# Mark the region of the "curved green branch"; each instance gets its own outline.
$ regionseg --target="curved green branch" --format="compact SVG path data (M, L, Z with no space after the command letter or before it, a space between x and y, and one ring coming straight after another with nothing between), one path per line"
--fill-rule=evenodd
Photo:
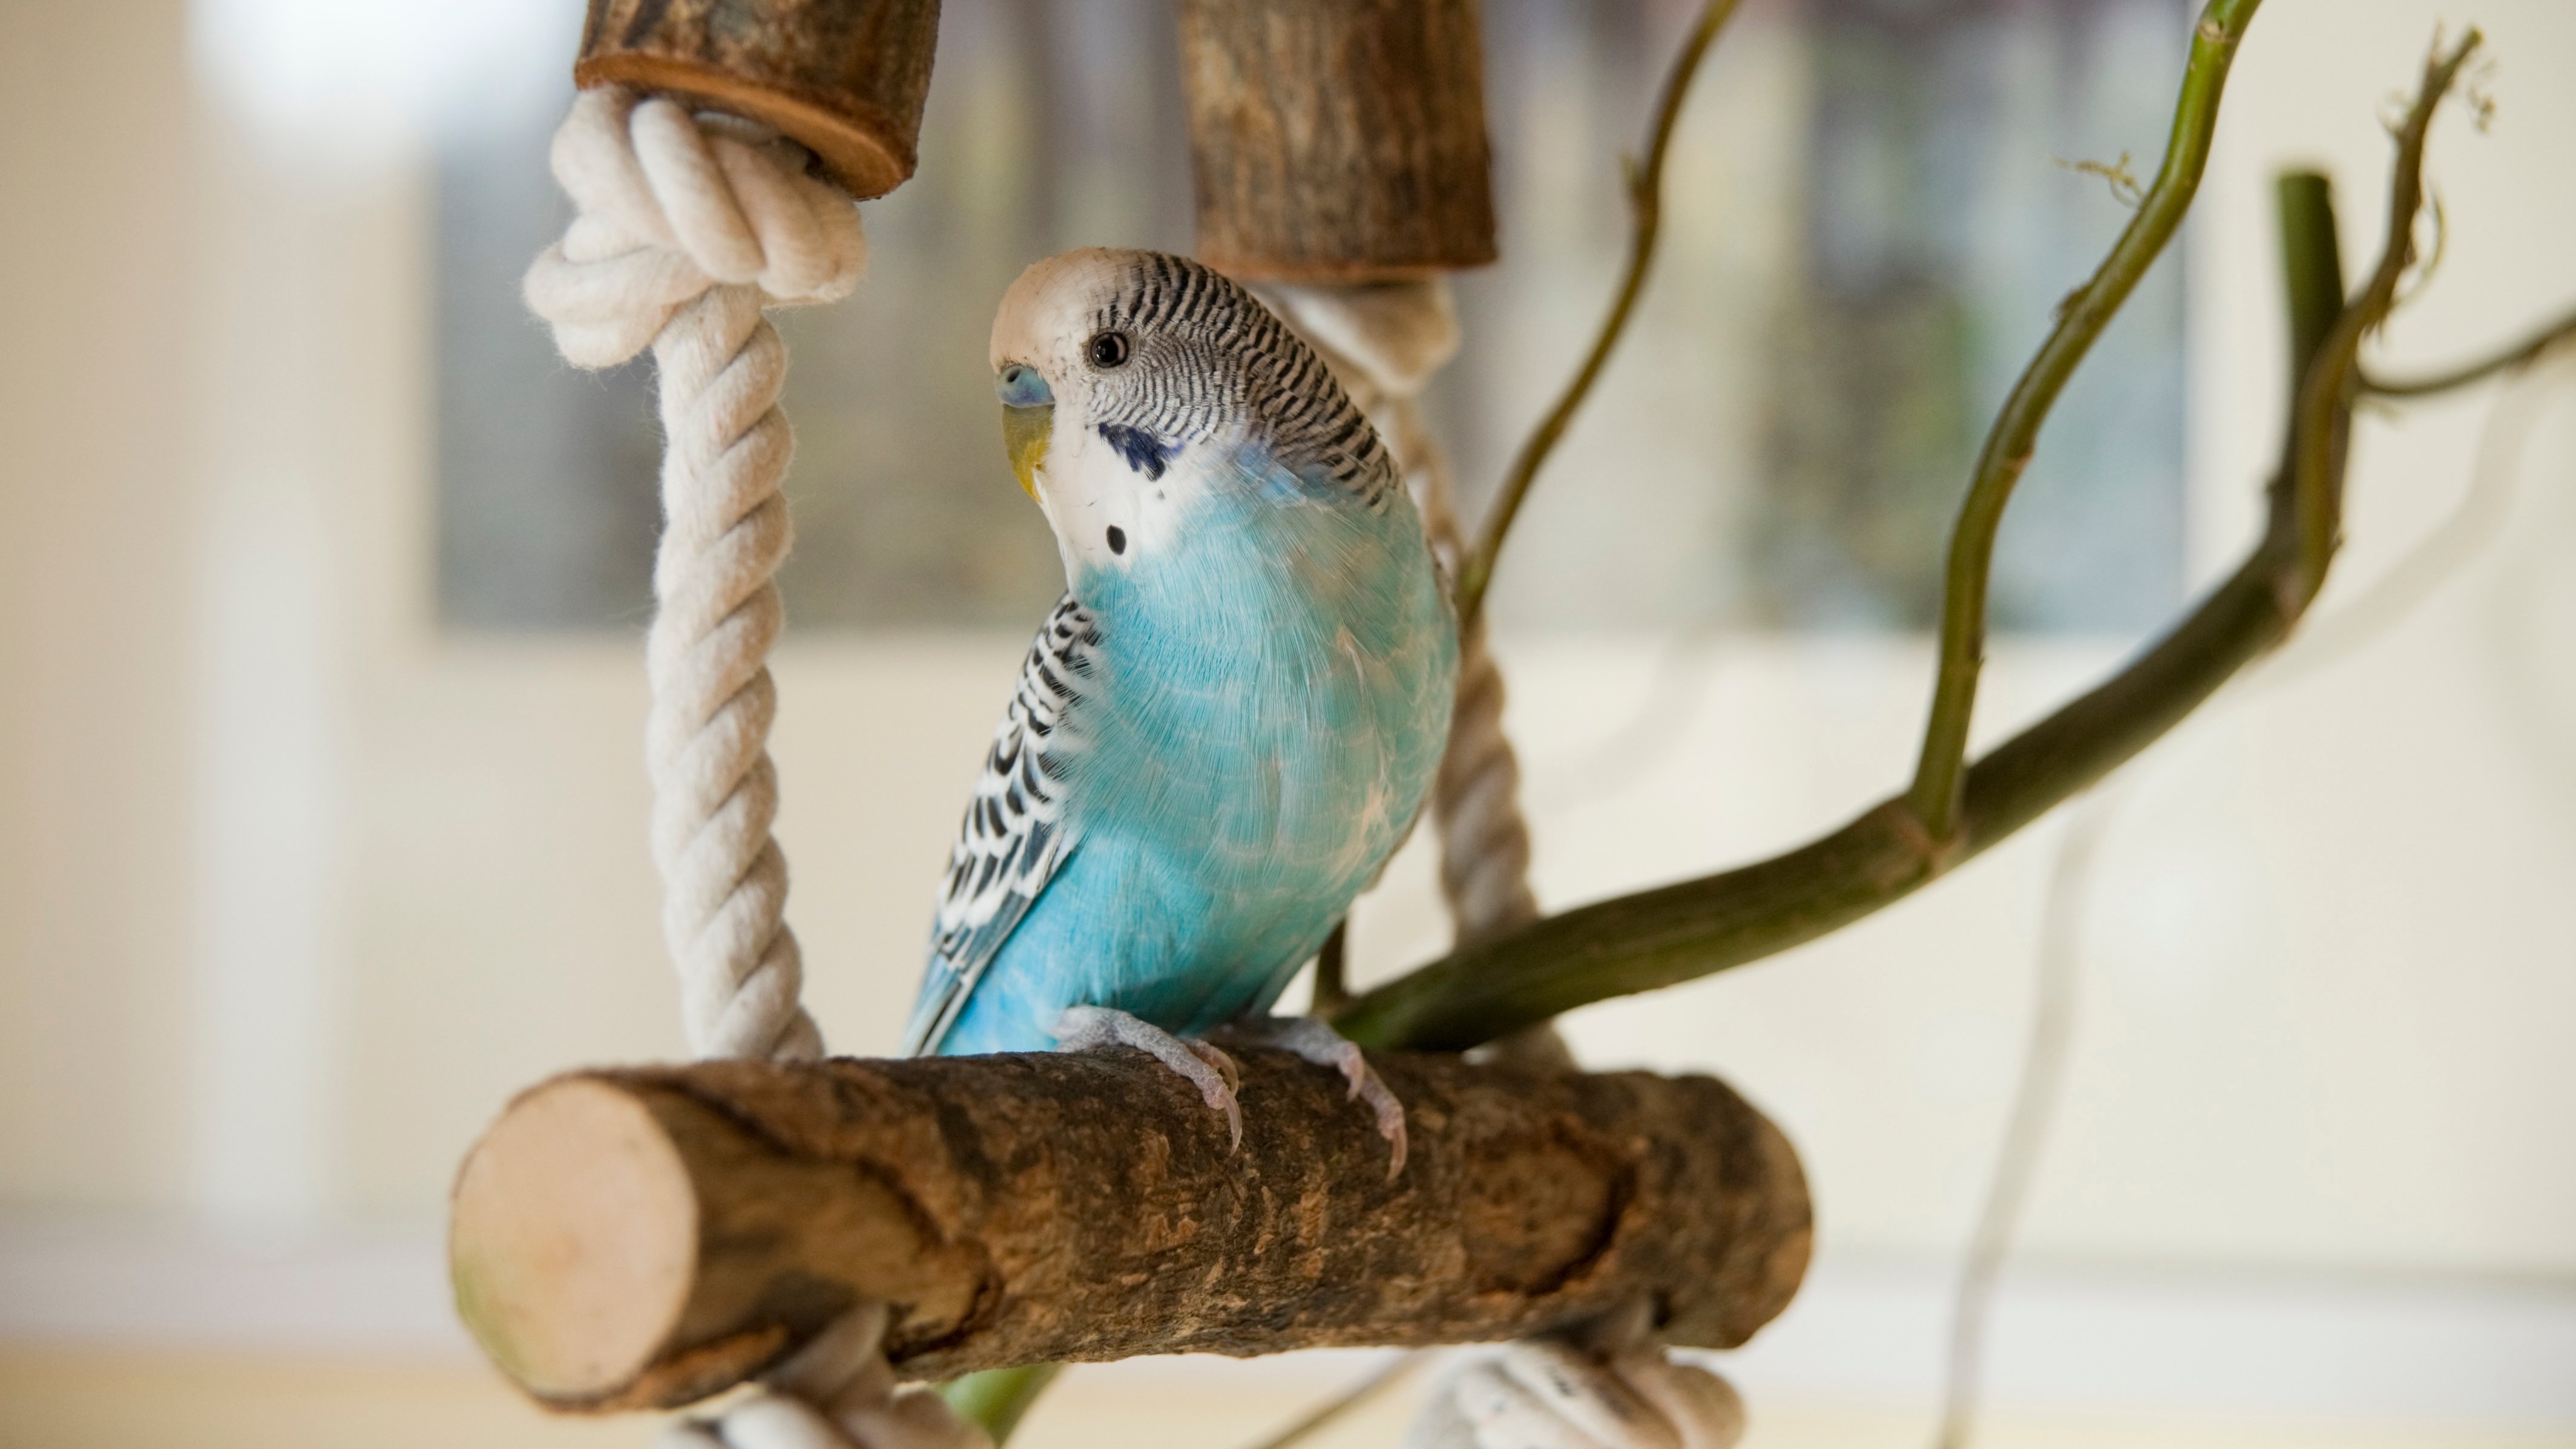
M1618 288L1589 351L1557 400L1524 442L1498 488L1474 546L1461 563L1456 589L1457 612L1462 632L1477 618L1502 545L1536 476L1588 396L1625 329L1643 289L1660 237L1662 176L1672 134L1704 56L1740 0L1708 0L1667 72L1650 126L1644 159L1627 162L1624 180L1632 221L1629 252Z
M2198 22L2164 161L2137 212L2091 279L2061 302L2057 324L2013 387L1982 446L1952 537L1941 620L1938 679L1908 804L1930 839L1948 845L1956 834L1968 738L1983 657L1991 561L2005 507L2033 455L2041 427L2075 370L2170 240L2194 199L2205 166L2233 56L2261 0L2211 0Z
M961 1418L982 1428L995 1446L1005 1445L1023 1417L1064 1368L1062 1364L1049 1363L971 1373L940 1386L938 1392Z
M2429 56L2416 100L2394 133L2397 155L2392 173L2387 235L2378 265L2327 335L2297 390L2291 428L2293 443L2286 465L2288 507L2297 514L2298 565L2289 585L2296 590L2294 610L2303 610L2322 587L2340 538L2341 478L2351 409L2360 386L2359 350L2365 338L2383 324L2396 303L2400 281L2415 258L2415 221L2424 204L2423 155L2432 115L2483 37L2472 27L2447 57L2437 49ZM2310 447L2294 445L2301 438L2312 440Z
M2560 344L2576 339L2576 312L2570 312L2518 343L2483 358L2436 374L2412 378L2384 378L2364 368L2360 384L2365 393L2386 397L2414 398L2440 394L2479 382L2491 376L2527 365Z
M1734 870L1583 907L1459 951L1360 996L1335 1019L1344 1034L1369 1046L1463 1049L1595 1001L1690 980L1812 940L1888 905L2020 829L2143 750L2289 633L2310 603L2332 556L2360 343L2386 316L2407 261L2422 190L2423 142L2432 113L2480 39L2473 31L2453 52L2428 59L2421 89L2397 133L2386 246L2363 291L2344 303L2327 190L2310 182L2290 186L2327 224L2284 227L2284 267L2294 315L2329 316L2302 374L2265 532L2245 561L2160 640L2107 681L2027 729L1962 772L1954 833L1942 840L1926 830L1908 795L1887 799L1836 831L1784 855Z

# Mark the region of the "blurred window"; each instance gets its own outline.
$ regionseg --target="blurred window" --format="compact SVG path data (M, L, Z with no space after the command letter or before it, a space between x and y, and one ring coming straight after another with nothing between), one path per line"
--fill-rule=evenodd
M1665 251L1639 323L1525 516L1495 599L1505 624L1666 629L1708 623L1808 629L1921 627L1932 619L1949 522L1982 430L2065 293L2080 284L2130 214L2107 180L2074 164L2128 158L2143 181L2159 157L2190 23L2176 0L1752 0L1709 64L1670 164ZM782 582L797 627L1027 626L1062 587L1052 540L1003 467L984 355L993 304L1026 262L1076 244L1189 247L1189 179L1175 47L1166 0L949 0L916 179L866 208L871 277L850 303L780 316L795 359L786 403L800 442L790 488L800 540ZM517 276L567 215L543 166L555 106L518 132L486 128L442 144L437 171L439 605L449 627L509 630L633 627L647 614L657 441L645 364L591 376L562 365L518 300ZM1627 226L1616 177L1691 4L1487 0L1488 80L1506 261L1458 280L1468 345L1431 397L1473 506L1582 347L1617 269ZM2150 626L2178 600L2183 532L2182 295L2177 257L2158 266L2057 408L2005 528L1995 579L1996 624L2004 629L2124 631Z

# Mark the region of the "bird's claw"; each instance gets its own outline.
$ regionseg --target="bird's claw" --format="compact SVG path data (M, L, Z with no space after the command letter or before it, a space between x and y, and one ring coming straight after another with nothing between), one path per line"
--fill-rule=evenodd
M1214 1068L1220 1075L1227 1090L1231 1093L1239 1093L1241 1088L1239 1066L1230 1055L1204 1040L1188 1038L1176 1038L1191 1053ZM1240 1139L1239 1124L1236 1135Z
M1081 1051L1107 1046L1128 1046L1144 1051L1196 1086L1207 1106L1225 1116L1233 1148L1240 1148L1244 1122L1236 1095L1240 1082L1239 1070L1230 1056L1208 1042L1178 1037L1124 1011L1096 1006L1074 1006L1061 1014L1052 1030L1060 1051Z
M1324 1019L1309 1017L1269 1017L1237 1022L1228 1031L1248 1042L1285 1049L1314 1064L1332 1067L1341 1072L1350 1084L1346 1099L1362 1101L1371 1109L1379 1134L1389 1143L1391 1157L1387 1179L1392 1182L1401 1172L1408 1156L1408 1137L1404 1107L1369 1064L1359 1046L1338 1034Z

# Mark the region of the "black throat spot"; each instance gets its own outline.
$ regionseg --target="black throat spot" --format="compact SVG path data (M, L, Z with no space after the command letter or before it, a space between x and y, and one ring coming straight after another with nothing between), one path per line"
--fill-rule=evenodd
M1123 424L1101 424L1097 431L1122 457L1130 467L1150 480L1160 480L1171 458L1178 450L1178 444L1167 442L1142 429Z

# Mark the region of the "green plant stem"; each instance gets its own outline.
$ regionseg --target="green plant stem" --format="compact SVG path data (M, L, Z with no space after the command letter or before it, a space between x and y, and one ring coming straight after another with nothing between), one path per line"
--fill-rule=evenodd
M1423 1365L1430 1356L1421 1350L1405 1353L1278 1431L1252 1445L1249 1449L1291 1449L1403 1380Z
M2093 868L2111 813L2112 794L2105 791L2076 806L2061 838L2043 909L2032 1017L2019 1079L1986 1196L1968 1245L1954 1300L1943 1407L1933 1449L1970 1449L1981 1396L1985 1345L1994 1292L2038 1172L2050 1124L2060 1107L2077 1012L2083 927Z
M2398 155L2392 171L2388 234L2377 267L2325 336L2296 393L2287 467L2289 507L2297 513L2298 565L2290 586L2296 590L2295 609L2302 611L2322 588L2340 539L2341 480L2351 408L2360 383L2359 349L2366 336L2383 324L2395 304L2401 277L2414 260L2414 223L2424 204L2422 157L2433 112L2483 38L2472 27L2447 57L2437 50L2428 57L2417 99L2395 134Z
M983 1428L997 1448L1006 1442L1043 1390L1062 1372L1062 1364L1041 1364L969 1374L940 1386L940 1394L960 1417Z
M2364 370L2360 379L2363 392L2385 397L2413 398L2435 395L2471 385L2490 376L2528 364L2560 344L2576 337L2576 312L2571 312L2507 349L2446 371L2417 378L2384 378Z
M1349 924L1347 916L1333 926L1317 956L1311 996L1310 1014L1330 1017L1350 1000L1347 978L1347 935Z
M2478 38L2473 31L2454 53L2429 60L2421 92L2399 129L2385 251L2364 290L2334 313L2298 389L2265 534L2235 573L2210 592L2175 628L2118 673L1975 762L1963 775L1957 834L1946 843L1927 834L1905 795L1886 800L1831 834L1777 857L1728 872L1594 904L1459 951L1359 996L1335 1021L1342 1033L1368 1046L1460 1050L1598 1000L1687 981L1806 942L1886 906L2025 826L2145 748L2288 634L2316 594L2310 561L2332 557L2331 528L2339 506L2357 351L2367 333L2384 320L2412 248L2426 124ZM2284 234L2284 268L2294 316L2340 295L2339 266L2322 246L2332 225ZM2300 496L2309 487L2324 493L2328 507L2309 506Z
M2276 181L2276 213L2283 252L2290 338L2288 383L2293 395L2342 310L2345 298L2343 272L2331 183L2321 172L2294 170L2282 174Z
M2017 381L1981 447L1952 537L1941 620L1938 676L1915 778L1905 798L1931 840L1948 846L1957 834L1969 733L1982 661L1992 555L2002 518L2016 484L2031 460L2042 425L2079 364L2162 251L2192 203L2205 166L2231 61L2260 0L2210 0L2197 25L2166 153L2153 186L2093 277L2060 304L2057 324Z
M1672 134L1705 53L1737 7L1740 0L1707 0L1665 77L1650 127L1644 158L1626 163L1623 180L1632 220L1628 257L1611 305L1582 363L1548 412L1523 443L1498 488L1475 543L1461 563L1456 588L1456 608L1462 631L1478 617L1498 555L1536 476L1588 396L1625 329L1643 289L1660 238L1662 177Z

